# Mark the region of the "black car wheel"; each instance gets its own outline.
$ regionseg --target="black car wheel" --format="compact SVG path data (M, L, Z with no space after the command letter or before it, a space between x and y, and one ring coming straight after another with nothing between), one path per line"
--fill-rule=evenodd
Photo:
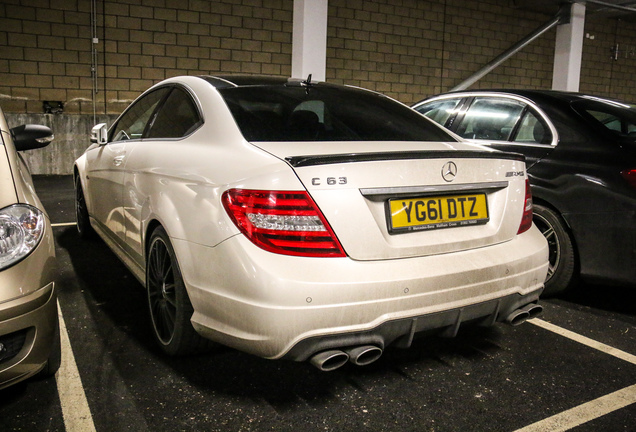
M81 238L87 239L95 237L95 232L91 225L81 182L81 181L78 175L75 179L75 201L76 223L78 233Z
M575 253L571 237L566 229L563 221L559 215L552 210L541 205L535 204L534 209L533 221L538 228L542 233L548 242L549 250L549 267L547 277L545 283L544 296L554 296L563 293L572 285L575 275Z
M166 232L162 227L157 227L151 236L146 268L147 293L151 319L155 337L163 351L171 355L182 355L205 350L212 343L204 339L194 330L190 321L194 310L187 293L173 248Z

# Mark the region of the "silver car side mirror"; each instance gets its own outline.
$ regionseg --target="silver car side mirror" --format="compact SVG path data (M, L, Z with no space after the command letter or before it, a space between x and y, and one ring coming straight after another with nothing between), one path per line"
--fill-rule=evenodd
M103 145L107 143L107 137L108 131L106 123L101 123L94 126L91 131L91 137L90 139L91 143L96 143L100 145Z

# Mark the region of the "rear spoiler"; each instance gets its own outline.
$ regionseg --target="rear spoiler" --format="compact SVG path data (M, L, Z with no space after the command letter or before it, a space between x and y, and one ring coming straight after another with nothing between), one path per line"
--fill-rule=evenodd
M517 153L508 152L472 150L468 151L464 150L444 150L442 151L410 151L388 152L355 153L341 154L317 155L294 156L286 157L285 160L294 168L320 165L350 163L377 161L402 160L423 159L459 159L474 158L499 159L525 161L525 156Z

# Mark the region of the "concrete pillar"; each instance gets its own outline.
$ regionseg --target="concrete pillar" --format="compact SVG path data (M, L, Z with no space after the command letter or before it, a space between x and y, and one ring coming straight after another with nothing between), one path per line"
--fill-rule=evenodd
M305 79L312 73L312 80L322 81L326 80L326 53L327 31L328 0L294 0L293 20L292 63L292 77Z
M578 92L579 90L582 50L584 37L585 5L578 3L572 3L570 13L570 22L566 24L562 24L557 27L557 31L555 47L555 54L553 70L553 79L552 90L560 90Z

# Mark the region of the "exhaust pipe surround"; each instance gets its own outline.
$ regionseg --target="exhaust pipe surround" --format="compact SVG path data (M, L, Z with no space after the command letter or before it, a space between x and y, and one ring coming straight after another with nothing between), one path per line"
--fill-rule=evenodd
M373 345L368 345L366 346L361 346L352 348L347 350L347 354L349 355L349 361L357 366L365 366L374 362L380 358L383 352L383 351L380 347Z
M523 323L529 319L534 318L538 316L543 312L543 308L541 305L534 303L530 303L512 312L506 317L505 322L513 326L519 325Z
M532 303L527 305L522 308L528 311L530 318L534 318L537 317L543 313L543 308L540 304L536 304Z
M320 370L326 372L335 370L341 367L349 361L349 355L343 351L339 350L328 350L317 353L310 358L310 363L316 367Z
M323 351L313 355L310 359L310 363L322 371L332 371L341 367L349 361L357 366L365 366L374 362L380 358L383 352L380 347L373 345L364 345L341 350L336 349Z
M530 318L530 314L528 312L521 309L517 309L511 313L506 317L505 322L512 326L516 326L521 324L525 322L526 320Z

